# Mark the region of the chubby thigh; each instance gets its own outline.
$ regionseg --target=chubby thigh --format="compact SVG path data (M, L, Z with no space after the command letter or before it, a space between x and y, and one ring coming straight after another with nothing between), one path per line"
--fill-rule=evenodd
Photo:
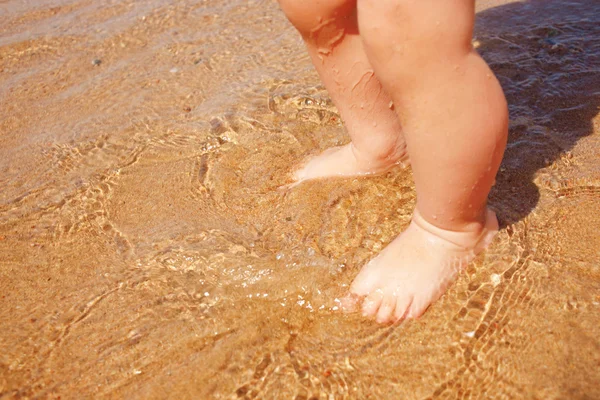
M290 21L303 36L309 35L319 29L319 27L327 24L335 20L356 19L356 14L357 0L279 0L280 6Z

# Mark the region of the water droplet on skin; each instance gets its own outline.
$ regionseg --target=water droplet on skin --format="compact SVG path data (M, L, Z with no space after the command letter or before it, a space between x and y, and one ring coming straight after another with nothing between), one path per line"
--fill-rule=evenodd
M435 220L437 220L437 215L433 215L432 218Z
M377 127L377 122L375 122L377 121L373 122L373 127Z

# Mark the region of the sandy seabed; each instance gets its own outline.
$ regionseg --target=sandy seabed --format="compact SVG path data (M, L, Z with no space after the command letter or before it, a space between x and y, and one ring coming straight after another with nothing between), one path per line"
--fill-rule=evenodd
M357 315L340 313L335 306L360 267L407 226L415 198L410 170L395 170L378 177L306 183L286 192L277 189L288 181L290 170L308 155L348 141L334 106L322 87L299 38L273 1L0 0L0 399L24 398L357 399L493 398L504 399L600 399L600 4L597 0L479 1L475 42L505 89L511 112L509 145L490 200L503 225L493 245L421 319L393 327L381 327Z

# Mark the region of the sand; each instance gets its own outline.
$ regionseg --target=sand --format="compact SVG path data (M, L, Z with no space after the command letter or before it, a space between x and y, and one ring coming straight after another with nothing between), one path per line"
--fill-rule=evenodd
M495 242L421 319L390 328L338 310L337 303L360 268L408 224L415 198L410 169L395 169L382 176L306 183L286 192L278 189L304 157L348 141L336 110L319 81L299 38L273 1L179 1L0 0L0 348L0 398L376 399L469 398L536 399L600 399L600 5L597 0L509 2L479 1L475 45L500 79L510 104L510 142L490 200L503 225Z

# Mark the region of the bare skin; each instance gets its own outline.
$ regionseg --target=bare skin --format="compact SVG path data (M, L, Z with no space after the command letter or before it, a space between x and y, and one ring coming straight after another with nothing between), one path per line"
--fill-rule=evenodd
M347 145L329 149L322 154L309 159L295 174L296 181L335 176L352 176L373 174L384 172L396 165L407 163L406 147L400 123L394 110L391 98L383 89L366 55L362 41L359 35L355 1L339 0L322 1L316 0L305 2L297 0L281 0L280 4L283 10L302 36L312 60L334 103L338 109L352 142Z
M332 35L333 41L325 41L325 48L317 41L313 61L345 120L355 148L360 150L361 165L386 165L381 144L396 143L399 150L405 145L412 165L417 195L417 202L411 225L364 267L352 283L349 300L362 300L363 314L384 323L419 317L429 305L442 295L465 265L490 243L498 228L496 216L487 206L487 199L506 146L508 118L507 106L501 87L491 71L470 45L474 19L474 0L341 0L329 2L314 1L315 9L305 1L281 0L282 8L302 34L298 21L318 21L323 10L311 12L326 3L330 15L346 21L345 17L355 14L363 53L356 50L344 56L368 61L368 71L372 71L383 90L352 92L352 80L338 83L334 69L318 56L332 56L342 44L358 35ZM367 104L383 114L382 93L388 93L393 102L400 129L385 130L376 138L385 138L381 142L372 139L373 132L363 118L351 111L346 118L343 110L356 110L356 104ZM302 179L339 175L334 169L349 169L340 162L329 162L336 151L322 155L318 163L312 165ZM295 19L293 4L302 3L303 18ZM351 59L345 59L344 65L354 65ZM370 111L368 117L381 116ZM303 34L310 53L311 47ZM356 117L360 122L347 121ZM405 159L404 154L394 161ZM397 141L390 139L395 133Z

